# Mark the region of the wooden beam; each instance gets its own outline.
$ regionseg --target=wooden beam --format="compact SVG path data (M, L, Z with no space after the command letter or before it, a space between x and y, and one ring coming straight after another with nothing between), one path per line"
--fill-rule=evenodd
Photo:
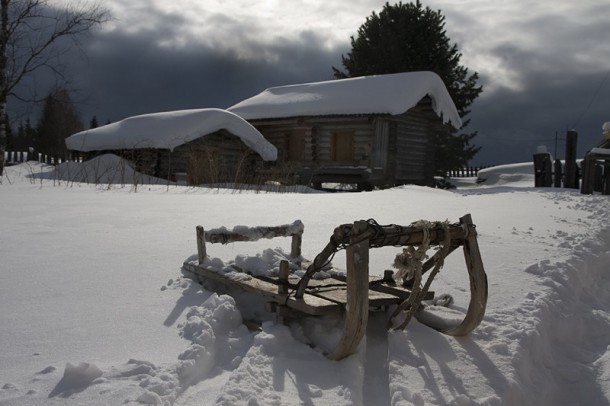
M301 256L302 234L303 233L298 233L300 234L295 234L292 236L291 247L291 254L290 254L292 258L298 258Z
M237 227L232 230L223 229L218 229L208 230L205 234L205 240L211 243L219 243L224 244L242 241L256 241L260 239L270 239L278 237L285 237L298 235L302 235L303 231L303 224L298 220L291 224L279 226Z
M369 293L368 289L369 281L369 239L363 240L359 238L359 234L365 232L368 226L367 221L359 221L354 224L352 231L352 240L358 242L350 245L346 251L347 255L346 259L347 265L347 309L342 337L333 352L328 355L328 359L339 360L355 352L362 338L366 332L366 327L368 322L369 302Z
M278 287L278 294L289 294L288 290L289 264L287 260L282 260L280 263L278 279L279 284Z
M207 255L205 243L205 232L203 227L199 225L199 226L196 227L196 234L198 254L198 260L199 264L203 264L204 261Z

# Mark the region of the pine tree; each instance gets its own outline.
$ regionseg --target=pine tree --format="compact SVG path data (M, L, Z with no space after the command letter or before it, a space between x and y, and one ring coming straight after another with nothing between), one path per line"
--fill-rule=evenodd
M83 126L77 111L72 103L68 92L64 89L60 88L52 91L45 100L42 115L37 126L37 149L41 152L48 155L65 159L68 155L68 151L65 145L65 138L75 133L83 130Z
M423 6L418 0L414 3L404 4L400 2L394 5L386 3L379 14L373 12L358 30L356 38L351 37L351 51L341 59L345 72L333 67L335 77L339 79L348 77L416 71L432 71L439 75L444 82L466 127L469 122L465 117L470 112L469 107L482 91L482 87L477 85L478 76L476 72L469 75L468 69L460 64L461 55L456 44L451 45L445 30L445 18L442 13ZM453 130L435 134L435 174L444 175L446 171L464 166L481 149L470 144L477 132L458 134Z
M93 116L90 122L90 124L89 128L92 129L97 128L99 126L98 121L96 117L97 116Z
M10 120L8 114L5 114L5 118L4 119L7 124L6 129L6 150L10 151L20 147L19 146L18 142L16 142L14 133L12 128L10 124Z

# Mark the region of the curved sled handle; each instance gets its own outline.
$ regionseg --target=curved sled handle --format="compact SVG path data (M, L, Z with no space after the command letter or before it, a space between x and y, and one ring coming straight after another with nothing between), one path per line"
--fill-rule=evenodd
M463 248L466 264L468 270L471 296L466 316L461 323L452 327L436 324L432 321L427 319L420 314L416 313L415 316L421 323L445 334L453 336L463 336L468 334L474 330L481 322L485 313L488 295L488 284L476 237L477 234L470 213L460 218L460 224L465 226L468 230L466 237L463 242Z

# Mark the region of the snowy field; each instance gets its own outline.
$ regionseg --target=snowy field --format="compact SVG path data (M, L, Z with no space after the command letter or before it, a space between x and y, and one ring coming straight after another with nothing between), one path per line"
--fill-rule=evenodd
M0 405L119 405L123 404L238 405L608 405L610 401L610 199L606 196L583 196L576 190L534 189L531 165L515 165L489 169L482 176L486 182L461 181L457 189L449 191L411 186L364 193L271 193L213 188L195 188L163 184L152 185L122 164L119 175L103 171L99 161L95 167L68 163L58 168L29 163L6 168L0 187ZM440 334L413 320L404 331L386 333L384 313L374 313L358 353L338 362L325 359L319 348L337 334L337 324L332 320L306 320L286 326L275 324L260 312L252 298L221 296L205 290L181 273L181 264L196 253L195 226L201 223L205 228L288 224L299 218L305 225L303 256L311 259L323 248L336 225L374 217L380 224L408 224L419 219L456 221L465 213L472 213L489 282L488 310L482 323L469 337L455 338ZM467 274L462 255L453 253L433 285L435 292L453 294L457 311L467 305ZM226 260L259 253L266 247L290 249L289 239L208 247L208 254ZM398 248L373 250L370 272L380 274L390 267ZM265 318L261 332L250 332L241 321L256 316ZM335 266L342 267L345 255L337 255Z

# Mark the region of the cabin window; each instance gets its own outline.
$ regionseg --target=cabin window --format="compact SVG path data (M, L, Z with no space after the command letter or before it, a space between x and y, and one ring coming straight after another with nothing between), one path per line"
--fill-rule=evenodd
M286 134L287 152L285 159L287 161L304 161L305 141L305 130L296 130Z
M354 131L342 131L340 132L333 132L331 142L331 160L338 162L349 162L353 161L353 145Z

